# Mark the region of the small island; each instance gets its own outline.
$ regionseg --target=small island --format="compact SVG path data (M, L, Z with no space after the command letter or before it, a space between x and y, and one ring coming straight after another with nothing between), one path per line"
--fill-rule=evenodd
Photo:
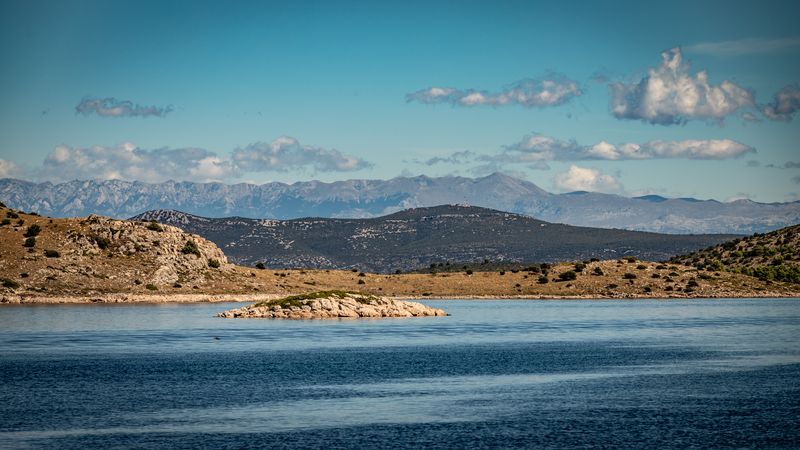
M257 303L247 306L222 312L217 315L223 318L258 318L281 319L314 319L359 318L412 317L437 316L447 316L443 310L426 306L416 302L395 300L377 296L345 291L321 291L312 293L281 298Z

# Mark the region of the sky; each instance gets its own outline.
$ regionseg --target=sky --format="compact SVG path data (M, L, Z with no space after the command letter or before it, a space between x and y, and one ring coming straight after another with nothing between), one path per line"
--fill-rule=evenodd
M543 2L528 1L272 2L5 0L0 3L0 176L38 181L117 179L157 182L176 180L262 183L452 175L478 177L502 171L553 192L594 191L632 196L651 194L729 201L744 198L765 202L800 201L800 3L795 1Z

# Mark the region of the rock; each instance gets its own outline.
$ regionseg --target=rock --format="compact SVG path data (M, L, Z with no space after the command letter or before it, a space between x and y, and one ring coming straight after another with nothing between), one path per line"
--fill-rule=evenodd
M429 307L415 302L403 301L355 293L347 293L339 291L333 291L268 301L219 313L218 317L229 318L319 319L336 318L368 318L391 317L419 317L442 316L447 315L443 310Z

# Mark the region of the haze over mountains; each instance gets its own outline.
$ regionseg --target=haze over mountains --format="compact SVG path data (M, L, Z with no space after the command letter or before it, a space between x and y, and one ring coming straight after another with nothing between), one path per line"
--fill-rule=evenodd
M389 272L422 268L434 263L473 263L486 259L492 262L517 263L549 262L583 260L591 258L612 259L631 255L650 260L661 260L733 239L731 235L673 235L621 230L590 228L548 223L525 216L477 207L447 206L410 209L382 217L369 219L333 219L311 218L284 221L249 219L235 217L210 219L170 210L151 211L133 218L135 220L155 221L176 226L189 232L198 234L218 245L231 260L239 264L251 266L259 262L273 268L289 268L294 267L340 269L354 268L374 272Z
M773 230L800 222L800 202L766 204L743 200L725 203L712 200L669 199L654 195L632 198L608 194L581 192L562 194L549 193L532 183L496 173L482 178L448 177L399 177L388 180L352 180L329 183L314 181L293 183L241 184L170 182L154 184L113 180L105 181L75 181L57 184L28 182L14 179L0 179L0 198L10 206L51 216L63 217L99 214L119 218L131 217L149 210L174 209L205 217L237 217L289 219L305 217L361 218L376 217L409 208L462 203L526 215L550 222L604 228L616 228L667 233L719 233L748 234Z

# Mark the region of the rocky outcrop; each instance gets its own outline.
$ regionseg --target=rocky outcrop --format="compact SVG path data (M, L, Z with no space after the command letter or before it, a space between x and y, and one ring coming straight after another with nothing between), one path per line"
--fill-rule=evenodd
M217 317L228 318L259 318L282 319L319 319L352 318L411 317L436 316L447 316L443 310L430 307L414 302L395 300L386 298L347 292L331 291L290 297L258 303L248 306L219 313Z

